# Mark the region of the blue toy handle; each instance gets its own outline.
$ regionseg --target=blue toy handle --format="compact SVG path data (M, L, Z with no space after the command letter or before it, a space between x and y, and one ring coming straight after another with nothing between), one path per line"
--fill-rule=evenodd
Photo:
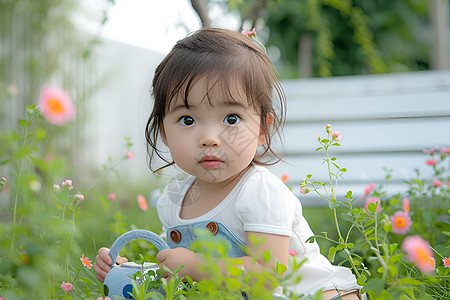
M118 256L122 248L130 241L138 239L142 239L146 240L154 245L159 251L167 249L170 249L169 245L158 235L150 231L144 230L134 230L127 232L118 237L111 247L109 254L109 257L113 260L110 266L112 269L116 262Z

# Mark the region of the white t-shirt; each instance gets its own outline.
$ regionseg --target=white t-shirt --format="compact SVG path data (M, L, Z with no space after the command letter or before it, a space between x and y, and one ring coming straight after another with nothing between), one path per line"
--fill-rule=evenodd
M321 254L317 243L304 243L308 238L314 235L302 213L302 207L299 200L280 179L271 173L264 167L253 164L223 201L213 209L201 216L193 219L180 219L180 212L184 197L196 178L191 175L182 180L175 179L168 184L158 202L157 207L158 215L163 226L163 231L166 232L168 228L175 226L210 220L222 222L242 241L246 244L246 231L250 231L280 235L289 236L289 249L295 251L300 261L307 257L307 261L299 270L302 279L298 285L292 288L299 293L313 293L319 289L328 290L337 288L341 290L350 290L360 288L357 284L354 276L349 269L344 267L334 266ZM194 193L202 191L190 191Z

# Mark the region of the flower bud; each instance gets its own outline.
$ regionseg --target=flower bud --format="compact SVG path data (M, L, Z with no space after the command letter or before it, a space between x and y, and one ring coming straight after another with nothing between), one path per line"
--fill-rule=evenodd
M329 124L327 124L325 130L326 128L326 132L329 133L331 132L332 126Z

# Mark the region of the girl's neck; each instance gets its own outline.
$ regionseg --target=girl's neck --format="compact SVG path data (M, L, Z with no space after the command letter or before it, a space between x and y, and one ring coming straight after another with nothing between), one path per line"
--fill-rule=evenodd
M207 182L196 179L185 195L180 213L180 218L185 219L190 219L200 217L218 206L228 195L238 183L240 180L246 173L250 167L250 165L239 173L222 182L214 183Z

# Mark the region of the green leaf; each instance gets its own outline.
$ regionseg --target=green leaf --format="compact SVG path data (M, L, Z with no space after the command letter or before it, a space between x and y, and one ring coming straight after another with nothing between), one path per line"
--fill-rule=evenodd
M314 243L315 239L315 236L313 236L309 237L306 241L306 243Z
M237 291L241 288L241 284L239 280L235 278L226 278L225 281L226 286L229 291Z
M328 256L328 260L331 262L333 262L335 257L336 252L336 248L334 247L330 247L329 249Z
M19 120L19 124L23 127L27 127L29 124L30 126L29 122L28 122L25 120Z
M344 173L348 171L347 170L346 168L341 168L340 171Z
M316 152L324 148L322 147L317 147L319 148L315 149Z
M350 199L352 196L352 191L348 191L345 197L345 198Z
M369 279L363 289L364 292L371 291L375 292L376 295L378 295L381 293L385 286L386 281L382 279L378 278L372 278L370 279Z
M423 282L417 280L412 278L401 278L397 279L399 283L409 285L415 285L419 286L423 284Z
M85 277L80 277L80 279L78 279L84 283L89 284L94 284L94 282L93 282L89 279Z
M276 260L276 270L277 274L281 274L287 271L287 266L284 265L278 262L280 261Z

